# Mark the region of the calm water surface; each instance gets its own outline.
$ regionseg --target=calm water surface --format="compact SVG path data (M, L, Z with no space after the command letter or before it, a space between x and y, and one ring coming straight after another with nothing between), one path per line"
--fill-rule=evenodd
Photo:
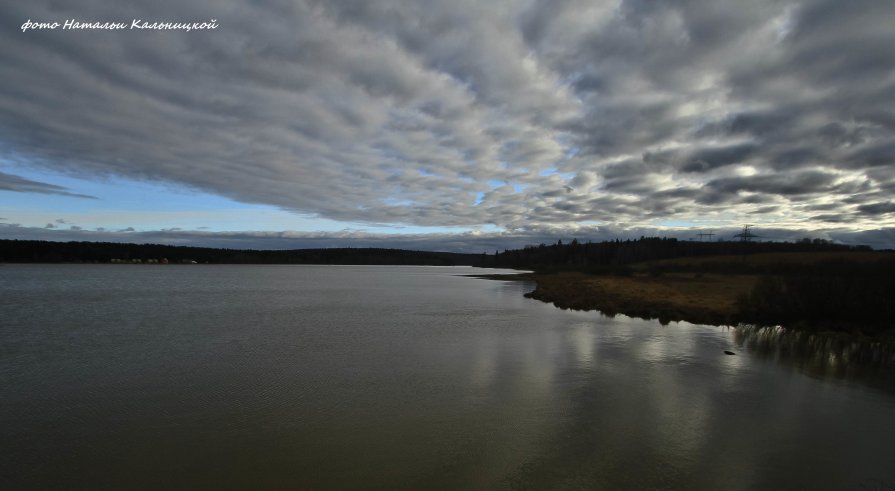
M461 277L482 270L428 267L0 265L0 488L36 488L310 488L753 489L892 489L895 485L895 395L842 380L822 380L735 346L731 330L683 323L663 327L656 322L562 310L521 296L533 285Z

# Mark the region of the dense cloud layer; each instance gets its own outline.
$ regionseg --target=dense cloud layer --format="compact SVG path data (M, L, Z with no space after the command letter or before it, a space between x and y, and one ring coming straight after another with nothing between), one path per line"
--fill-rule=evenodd
M82 176L114 176L177 183L244 201L356 222L449 226L495 225L510 230L546 226L573 228L583 222L635 227L671 221L698 223L764 223L792 229L845 227L864 231L895 225L895 49L895 4L876 0L578 1L372 1L134 2L95 0L74 3L37 0L2 4L0 16L0 149L21 161ZM19 26L28 21L217 21L218 29L197 31L20 31ZM70 191L0 173L0 190L63 193Z

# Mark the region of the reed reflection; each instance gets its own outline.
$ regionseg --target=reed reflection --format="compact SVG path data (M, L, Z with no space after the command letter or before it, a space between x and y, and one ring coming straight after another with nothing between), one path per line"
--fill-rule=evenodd
M833 333L816 333L787 329L779 326L773 327L763 327L745 325L732 329L732 336L737 345L759 356L792 366L813 377L824 379L838 379L865 384L895 392L895 349L878 340Z

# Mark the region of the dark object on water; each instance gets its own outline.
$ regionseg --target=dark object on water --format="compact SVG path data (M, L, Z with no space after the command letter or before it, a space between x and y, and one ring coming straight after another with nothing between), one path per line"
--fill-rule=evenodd
M725 350L724 353L728 355L734 355L737 354L731 351Z

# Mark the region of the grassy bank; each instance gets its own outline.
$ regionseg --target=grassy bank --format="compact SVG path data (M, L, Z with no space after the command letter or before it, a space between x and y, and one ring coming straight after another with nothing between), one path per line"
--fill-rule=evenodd
M649 319L658 318L661 322L680 321L716 325L736 324L738 311L737 305L738 297L750 293L759 278L753 275L729 275L694 273L670 273L657 276L646 274L633 274L629 276L609 275L590 275L582 273L557 273L553 274L536 274L532 277L537 283L537 288L526 296L555 304L559 307L583 310L598 310L608 315L622 314Z
M599 274L589 274L581 272L539 273L532 275L538 287L527 296L566 308L601 311L607 315L622 314L667 322L678 321L717 325L733 325L740 323L775 325L816 332L833 331L877 337L892 335L895 310L895 256L888 253L866 252L779 253L675 259L637 263Z

